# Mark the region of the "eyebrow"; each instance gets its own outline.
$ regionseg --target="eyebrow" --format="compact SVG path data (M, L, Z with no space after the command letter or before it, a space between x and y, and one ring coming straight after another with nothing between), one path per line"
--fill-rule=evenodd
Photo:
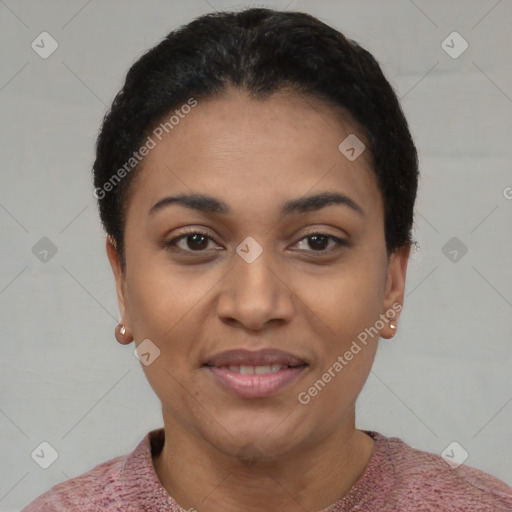
M289 215L295 213L303 213L319 210L330 205L337 204L347 206L361 216L366 217L364 210L353 200L345 194L330 192L323 192L313 195L311 195L288 201L283 206L281 212L282 216ZM170 205L176 204L208 214L220 214L227 215L232 213L231 208L224 202L214 197L202 194L183 194L175 196L168 196L161 199L150 208L149 213L150 216Z

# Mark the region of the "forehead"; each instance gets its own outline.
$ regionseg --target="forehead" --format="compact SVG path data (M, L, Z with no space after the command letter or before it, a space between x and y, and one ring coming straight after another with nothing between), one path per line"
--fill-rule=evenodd
M231 89L217 97L198 101L197 105L166 130L160 129L160 139L152 135L156 145L143 160L130 195L130 208L147 209L166 194L198 192L222 198L240 212L266 211L271 213L288 200L317 191L332 190L346 194L363 207L368 216L382 215L382 203L371 167L369 151L365 151L352 162L340 151L339 146L347 137L355 135L364 143L364 136L352 118L340 108L333 107L315 98L295 93L282 91L263 101L251 99L246 93Z

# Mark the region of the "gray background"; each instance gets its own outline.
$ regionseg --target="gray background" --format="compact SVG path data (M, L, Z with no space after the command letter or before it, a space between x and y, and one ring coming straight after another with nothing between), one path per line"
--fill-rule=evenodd
M90 175L95 140L101 119L133 62L171 30L208 11L260 5L306 11L331 24L373 52L400 98L419 151L422 174L416 210L415 235L422 248L412 254L409 266L404 309L394 341L381 340L375 364L359 400L357 426L399 437L416 448L440 454L455 440L470 454L465 464L482 469L512 485L512 321L512 199L511 145L512 93L511 50L512 1L458 1L271 1L254 4L219 1L26 1L0 0L0 104L1 118L0 227L1 231L0 300L1 344L0 369L0 510L16 511L55 484L91 469L95 465L132 450L148 430L162 426L160 405L132 352L134 345L120 346L112 334L119 317L113 279L104 248L104 236L99 223ZM44 440L58 451L58 459L45 471L32 460L31 453ZM60 46L51 56L43 60L30 46L42 31L48 31ZM470 44L467 50L456 59L447 54L440 43L455 30ZM45 236L58 248L45 259L31 249ZM454 262L445 246L454 236L456 249L459 255ZM462 258L461 243L468 248Z

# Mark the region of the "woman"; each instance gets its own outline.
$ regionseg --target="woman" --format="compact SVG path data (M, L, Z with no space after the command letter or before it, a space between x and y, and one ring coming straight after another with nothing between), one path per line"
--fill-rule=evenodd
M203 16L169 35L134 64L101 127L94 166L95 193L107 237L106 250L114 274L122 320L115 333L120 344L134 343L146 376L162 404L164 428L148 432L132 453L103 463L84 474L57 485L25 508L25 512L123 510L278 511L512 511L512 487L483 472L413 448L397 438L355 428L355 403L372 367L379 338L394 337L403 303L418 177L417 153L395 93L370 53L309 14L252 8L239 13L219 13Z

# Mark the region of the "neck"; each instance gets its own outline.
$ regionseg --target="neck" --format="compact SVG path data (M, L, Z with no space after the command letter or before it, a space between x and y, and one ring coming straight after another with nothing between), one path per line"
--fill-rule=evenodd
M241 510L265 511L278 509L283 512L295 512L299 510L322 510L346 495L365 470L373 452L374 443L373 438L354 428L354 413L348 422L319 443L296 447L292 452L272 458L250 459L250 453L243 461L238 457L228 455L164 416L165 442L162 451L153 458L154 467L163 486L182 508L200 510L206 512L233 512Z

